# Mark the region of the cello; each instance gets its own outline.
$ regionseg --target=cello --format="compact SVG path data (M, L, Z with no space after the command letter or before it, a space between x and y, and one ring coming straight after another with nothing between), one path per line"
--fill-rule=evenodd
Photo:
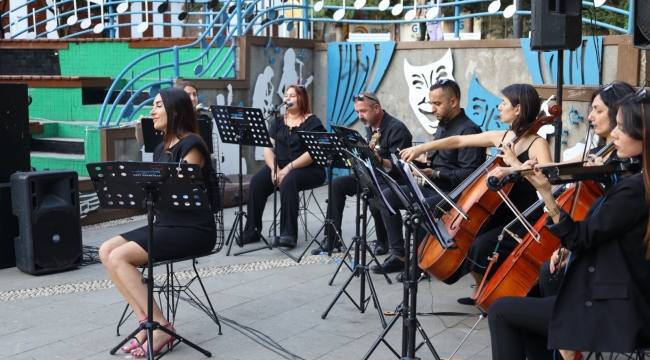
M453 199L458 199L457 204L462 213L455 208L443 214L438 221L438 226L443 227L455 244L445 249L433 235L429 235L421 244L418 250L418 258L419 266L437 279L443 281L450 277L461 265L475 237L485 222L497 209L503 202L501 195L488 189L483 175L500 166L507 166L499 156L494 156L482 165L453 191L448 196ZM551 124L556 117L560 116L562 111L560 106L555 105L549 109L551 115L536 119L523 134L514 137L510 143L516 143L526 134L538 132L543 125ZM512 184L505 184L501 194L507 195L512 187Z
M486 313L492 302L501 297L508 296L525 296L539 280L539 268L552 254L560 245L560 239L551 234L546 227L546 214L545 212L535 224L534 228L539 234L537 240L532 234L527 234L485 285L481 284L476 302L476 306ZM584 219L593 201L602 196L602 192L597 182L601 182L605 176L624 175L640 164L632 159L628 161L613 162L607 165L592 167L583 167L581 163L549 167L544 170L552 184L559 184L584 179L562 194L556 202L577 222ZM614 149L611 143L595 155L598 157L605 156ZM544 203L540 200L536 205L540 206ZM585 180L591 177L596 180Z

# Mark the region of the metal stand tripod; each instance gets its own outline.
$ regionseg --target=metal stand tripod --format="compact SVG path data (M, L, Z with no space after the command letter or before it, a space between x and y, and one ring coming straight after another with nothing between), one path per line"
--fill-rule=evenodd
M416 236L421 220L420 215L407 213L403 220L406 227L405 269L403 299L402 303L397 307L395 316L380 335L363 358L364 360L369 358L381 341L392 351L395 356L404 360L420 360L415 355L417 350L423 345L426 344L436 360L441 360L417 318L417 290L418 286L417 281L414 277L419 268L416 256L411 256L411 242L414 249L418 249L418 242ZM385 339L386 335L397 322L403 316L402 341L401 357ZM419 332L423 339L422 343L416 346L416 328Z
M375 308L376 308L383 327L387 326L383 314L370 274L369 267L366 263L366 246L367 248L366 237L367 227L364 222L361 238L353 237L355 249L354 262L352 265L352 272L345 283L336 295L325 311L320 317L324 319L343 293L348 297L361 313L365 312L369 300L372 299ZM347 291L346 289L354 277L360 277L360 285L359 302L357 303ZM360 194L363 201L363 218L367 217L368 199L367 189ZM367 298L365 295L366 285L365 287L366 280L371 293ZM377 260L371 251L371 255L376 262ZM345 252L348 254L352 246ZM390 280L385 273L385 275L390 284ZM337 269L341 266L342 262Z

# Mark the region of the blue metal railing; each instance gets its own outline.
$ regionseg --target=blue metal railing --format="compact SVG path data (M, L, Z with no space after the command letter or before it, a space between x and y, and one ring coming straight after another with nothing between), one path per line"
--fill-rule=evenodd
M207 8L207 0L194 0L204 11L188 11L189 16L203 16L203 23L166 22L150 22L146 15L147 27L160 26L203 29L202 34L191 44L153 51L134 60L119 73L110 88L99 115L98 127L108 127L121 101L128 92L132 92L114 123L118 126L122 119L128 120L144 106L152 102L151 98L139 104L134 111L133 104L138 94L172 84L174 79L180 77L180 66L195 64L194 75L199 78L221 74L227 77L236 77L234 57L236 53L234 36L252 32L257 36L273 25L303 23L302 37L308 38L310 34L307 25L311 22L323 22L381 24L399 24L431 21L426 19L402 20L369 20L349 19L335 20L323 17L313 17L313 5L305 5L283 4L264 8L261 0L253 0L246 3L242 0L220 0L221 10L214 12ZM7 32L13 28L17 29L15 33L10 33L10 38L20 38L30 34L34 38L46 37L50 33L78 24L83 25L80 32L64 35L63 38L72 38L93 32L106 33L115 38L118 28L139 26L145 21L121 23L116 22L118 16L133 15L158 14L156 10L125 11L119 14L116 10L125 0L104 1L103 24L100 5L94 4L73 9L71 0L61 0L51 5L41 8L35 0L29 0L1 15L0 19L9 18L9 23L3 29ZM459 22L468 18L495 16L503 16L503 11L460 14L462 5L490 2L492 0L458 0L440 4L441 7L454 7L454 16L434 19L434 21L454 21L455 38L459 35ZM634 20L631 12L606 5L601 8L627 17L627 28L583 18L583 22L615 31L622 34L632 34ZM133 69L144 61L157 56L158 65L135 75ZM181 60L179 51L201 45L201 54L190 59ZM52 25L53 18L36 22L36 16L43 13L56 14L56 26ZM111 96L127 78L130 73L130 79L114 100L112 105L108 104ZM301 16L287 18L282 15L291 11L302 12ZM173 61L163 64L160 57L172 53ZM162 78L162 69L172 69L172 76L166 79ZM363 7L361 11L368 12L380 11L378 7ZM35 29L49 24L46 32L37 33ZM175 18L184 11L165 11ZM155 72L159 73L154 81L144 77ZM143 0L129 0L132 10L135 3L147 3ZM518 15L531 16L531 11L516 11ZM148 82L135 90L136 83L143 79ZM342 6L323 6L329 10L339 10ZM77 15L91 13L86 22ZM583 6L594 7L593 2L583 1ZM170 0L170 3L183 4L186 0ZM404 14L415 6L403 6ZM99 21L102 26L89 27L93 22ZM29 5L40 8L28 13ZM428 4L417 8L430 8L436 5ZM68 10L59 13L59 9L67 6ZM630 8L633 8L635 0L630 0ZM208 44L206 38L213 36ZM210 49L216 50L209 56ZM385 12L394 9L390 6ZM214 66L220 57L220 62Z

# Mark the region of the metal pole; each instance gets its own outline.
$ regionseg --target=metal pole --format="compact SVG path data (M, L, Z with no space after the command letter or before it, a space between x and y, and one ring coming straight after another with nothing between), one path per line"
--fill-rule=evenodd
M522 38L523 28L523 16L515 14L513 17L513 37L516 38ZM515 0L515 6L517 10L521 10L523 5L523 1L521 0Z
M556 102L561 108L562 104L563 75L564 50L557 50L557 98ZM561 114L559 117L555 118L554 122L555 128L555 135L554 139L555 143L554 150L554 162L559 163L560 161L561 146L562 126L562 119Z

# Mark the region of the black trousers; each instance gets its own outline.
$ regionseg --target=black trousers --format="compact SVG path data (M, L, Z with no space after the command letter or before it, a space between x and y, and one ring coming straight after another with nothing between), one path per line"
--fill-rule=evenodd
M553 350L547 350L548 332L555 296L542 298L505 297L497 300L490 306L488 319L491 337L492 359L497 360L544 360L553 360ZM558 351L557 359L561 359Z
M395 195L390 188L386 188L382 192L387 202L397 213L393 215L381 214L388 234L388 239L392 254L401 257L405 255L405 244L402 215L401 216L400 210L405 210L404 206ZM434 189L419 186L420 190L426 201L432 209L443 199ZM407 186L404 185L400 187L404 193L408 195L410 193Z
M299 195L300 191L316 188L324 183L326 178L324 169L319 167L308 167L291 170L285 177L280 185L279 197L281 210L280 219L280 236L291 236L297 239L298 229ZM262 231L262 215L269 196L272 195L274 188L271 176L271 169L267 166L265 166L252 177L249 187L247 207L247 211L248 219L245 225L244 234L245 237L256 237L255 230Z
M336 230L341 236L341 225L347 196L356 196L357 192L357 179L355 174L337 177L332 180L332 197L328 203L328 208L331 219ZM382 220L381 211L376 207L369 205L368 209L374 221L376 234L378 243L387 244L388 240L387 232ZM380 184L382 192L388 186Z
M558 279L555 281L551 281L550 264L550 259L540 266L539 279L539 283L538 281L540 292L542 297L555 296L559 292L559 288L564 274L564 268L560 269Z

